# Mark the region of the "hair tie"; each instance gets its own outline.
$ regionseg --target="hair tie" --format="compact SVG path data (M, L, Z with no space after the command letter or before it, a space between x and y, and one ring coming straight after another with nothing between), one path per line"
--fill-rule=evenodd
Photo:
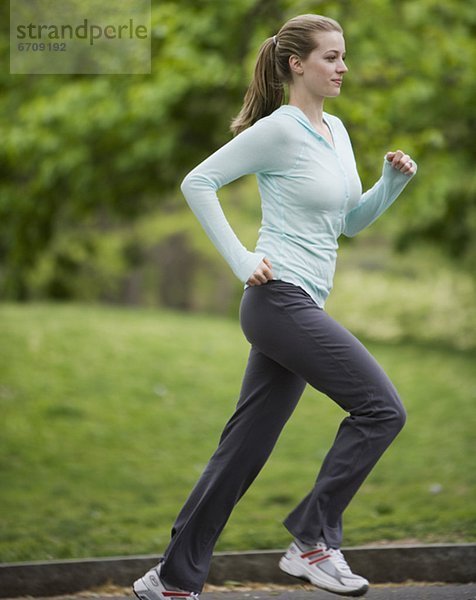
M275 34L273 37L273 41L275 48L278 44L277 36Z

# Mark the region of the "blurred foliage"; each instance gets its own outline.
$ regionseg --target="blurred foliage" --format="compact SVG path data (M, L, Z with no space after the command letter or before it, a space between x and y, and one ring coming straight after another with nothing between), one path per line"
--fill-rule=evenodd
M149 76L10 76L6 67L0 77L0 297L29 299L38 287L54 297L98 297L97 288L106 299L118 299L117 285L104 272L118 273L143 262L151 250L174 257L182 269L195 260L194 268L207 261L206 244L194 242L196 223L173 215L179 181L190 168L229 138L228 123L239 109L260 43L291 16L309 11L338 18L345 28L350 71L341 97L325 107L343 118L351 134L364 187L371 185L378 175L383 153L398 146L415 156L421 172L392 211L393 237L403 249L419 238L432 241L472 270L476 265L476 179L473 166L476 152L475 126L476 83L473 70L476 54L473 38L476 27L476 4L462 0L412 0L322 1L300 0L164 0L153 3L153 73ZM8 5L0 6L0 57L8 64ZM139 236L136 221L151 214L148 244ZM182 237L161 225L161 221L181 224ZM77 287L76 277L89 271L89 285ZM164 277L169 283L175 274L164 258ZM186 297L175 303L187 307ZM99 267L90 268L99 255Z

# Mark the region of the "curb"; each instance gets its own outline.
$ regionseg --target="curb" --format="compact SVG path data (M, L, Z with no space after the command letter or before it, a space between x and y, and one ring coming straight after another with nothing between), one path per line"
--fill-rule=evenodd
M127 586L160 560L158 555L23 563L0 563L0 598L12 598L20 596L49 596L79 592L108 584ZM351 568L374 583L401 583L408 580L430 582L467 583L476 581L476 544L427 545L343 548ZM278 567L278 562L283 550L246 552L218 553L213 556L211 568L207 582L214 585L222 585L227 582L247 582L295 585L300 581L281 572Z

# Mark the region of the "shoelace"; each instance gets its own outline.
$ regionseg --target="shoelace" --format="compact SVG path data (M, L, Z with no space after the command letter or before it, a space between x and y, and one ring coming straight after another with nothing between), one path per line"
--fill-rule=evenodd
M328 548L327 551L332 557L334 562L335 562L337 567L346 572L352 574L352 572L347 562L342 553L339 549Z

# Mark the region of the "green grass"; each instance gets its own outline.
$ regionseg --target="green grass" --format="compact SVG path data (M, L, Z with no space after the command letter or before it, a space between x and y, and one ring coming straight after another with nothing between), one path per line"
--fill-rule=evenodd
M73 305L5 305L0 305L0 398L1 420L0 457L0 561L10 561L161 552L167 542L173 519L213 450L224 423L234 409L248 348L236 320L159 311ZM389 341L366 342L399 389L409 413L408 424L364 484L345 515L345 545L354 545L386 540L465 541L476 540L474 429L474 404L476 385L475 350L453 349L444 344ZM216 550L275 548L286 546L288 535L280 522L309 489L344 414L328 399L308 388L263 472L236 509Z

